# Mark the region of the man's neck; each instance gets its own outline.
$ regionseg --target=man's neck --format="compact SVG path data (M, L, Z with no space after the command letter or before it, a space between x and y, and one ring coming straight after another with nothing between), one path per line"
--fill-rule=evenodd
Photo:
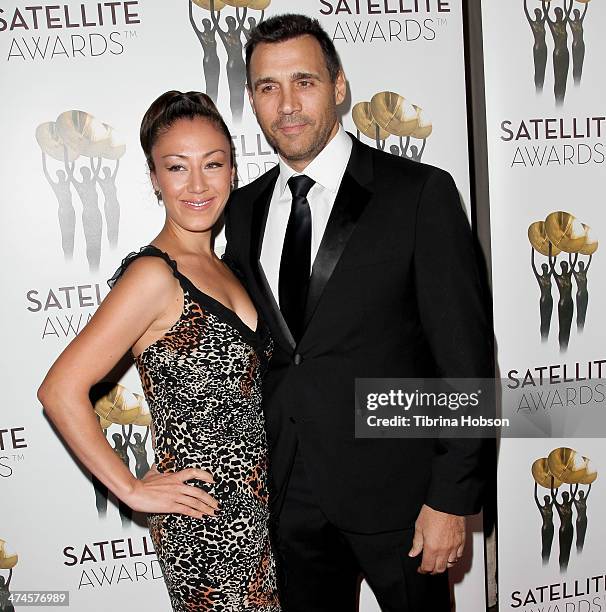
M307 166L319 155L334 138L338 132L340 125L338 121L334 125L329 137L324 145L320 151L313 157L309 159L305 160L290 161L286 159L280 155L280 159L293 170L298 173L302 173Z

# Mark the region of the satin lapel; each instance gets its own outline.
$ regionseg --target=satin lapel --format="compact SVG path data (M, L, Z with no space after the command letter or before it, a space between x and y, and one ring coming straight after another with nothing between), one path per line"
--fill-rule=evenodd
M253 204L251 224L250 261L255 282L260 289L259 301L264 319L274 331L274 335L278 341L282 340L291 349L295 349L295 341L274 297L260 262L261 251L269 207L273 191L278 175L277 170Z
M309 324L324 290L345 248L349 238L354 230L358 220L372 196L372 158L369 148L361 143L350 134L353 140L353 145L350 161L345 172L312 268L305 311L305 327Z

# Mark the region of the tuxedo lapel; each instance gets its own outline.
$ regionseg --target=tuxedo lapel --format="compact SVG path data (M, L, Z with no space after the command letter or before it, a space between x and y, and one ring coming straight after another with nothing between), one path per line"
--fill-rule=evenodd
M279 173L276 168L270 172L274 173L253 204L251 224L250 259L253 276L256 284L260 289L258 299L264 318L273 330L277 340L282 339L290 349L295 349L295 342L291 332L280 310L260 263L261 252L270 202ZM277 335L274 330L279 331Z
M373 175L372 164L372 157L367 147L350 135L353 141L351 156L345 172L312 268L304 316L305 326L309 324L324 290L332 275L336 266L361 215L372 196L372 179Z

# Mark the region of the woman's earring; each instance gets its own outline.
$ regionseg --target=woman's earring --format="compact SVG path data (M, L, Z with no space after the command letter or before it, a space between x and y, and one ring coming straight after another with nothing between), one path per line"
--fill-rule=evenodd
M159 204L162 202L162 194L160 190L158 189L154 190L154 192Z

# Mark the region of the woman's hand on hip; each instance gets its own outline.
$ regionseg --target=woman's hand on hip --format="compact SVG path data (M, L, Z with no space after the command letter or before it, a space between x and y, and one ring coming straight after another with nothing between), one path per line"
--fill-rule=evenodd
M143 478L135 482L132 491L124 501L135 511L150 513L178 513L200 519L206 515L215 516L220 505L211 495L199 488L184 482L190 480L199 480L210 483L214 483L212 476L209 472L199 468L188 468L175 472L160 473L154 464Z

